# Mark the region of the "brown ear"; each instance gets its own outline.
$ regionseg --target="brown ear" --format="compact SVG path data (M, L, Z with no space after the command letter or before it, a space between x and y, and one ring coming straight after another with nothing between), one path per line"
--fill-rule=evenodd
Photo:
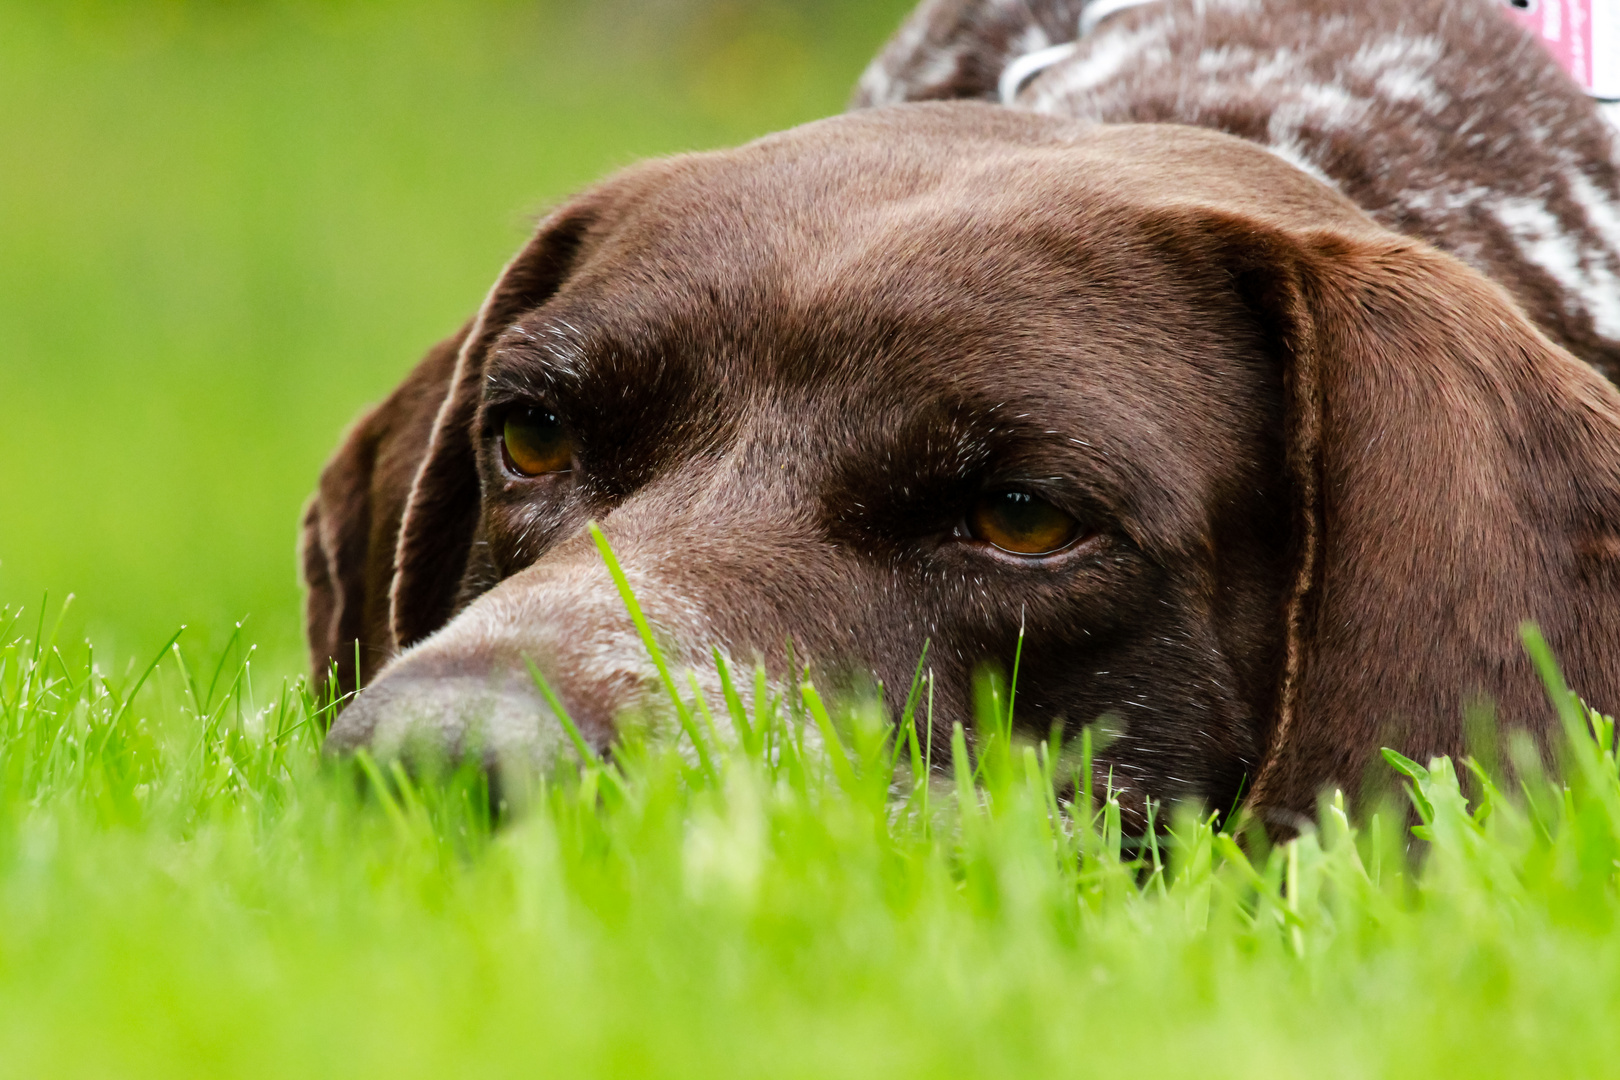
M436 345L392 394L356 422L322 472L318 488L304 513L301 538L301 562L306 589L306 631L313 671L318 682L334 673L338 692L349 692L364 684L394 651L388 618L388 599L397 535L411 483L427 450L433 423L447 391L457 355L469 328Z
M1522 649L1518 627L1527 619L1539 623L1577 689L1607 709L1620 705L1620 457L1620 397L1611 385L1535 329L1502 290L1465 265L1420 243L1377 231L1296 230L1204 217L1204 256L1226 261L1241 292L1275 334L1288 420L1287 463L1295 506L1294 577L1284 618L1286 657L1268 748L1251 790L1250 805L1285 817L1310 812L1318 793L1330 783L1354 793L1379 745L1393 745L1415 759L1463 752L1463 706L1482 695L1494 700L1503 724L1550 733L1555 719Z
M484 360L491 342L518 316L545 301L557 290L573 265L592 218L581 202L548 216L527 246L508 264L465 335L421 463L414 476L398 536L389 609L393 643L398 648L408 647L444 625L454 612L477 525L480 497L473 427L480 398Z

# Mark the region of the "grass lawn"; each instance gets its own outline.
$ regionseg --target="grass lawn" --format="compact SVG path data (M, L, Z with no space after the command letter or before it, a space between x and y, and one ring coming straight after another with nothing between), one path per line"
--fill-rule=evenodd
M976 773L965 764L930 783L913 741L893 738L871 703L841 708L799 688L753 713L685 700L683 716L633 738L611 766L592 761L512 791L506 824L491 829L487 786L463 774L412 781L389 764L320 762L321 707L298 688L256 687L237 649L206 665L173 651L151 680L100 678L88 657L64 657L43 626L0 645L0 1073L9 1076L554 1076L829 1077L1104 1075L1293 1076L1595 1076L1616 1074L1611 1027L1620 1007L1620 935L1616 934L1620 796L1612 721L1586 714L1565 691L1567 786L1525 767L1515 787L1474 778L1470 805L1451 762L1402 763L1425 822L1418 840L1388 807L1355 827L1329 802L1319 830L1264 852L1183 811L1162 843L1132 851L1106 789L1058 804L1053 782L1084 768L1086 748L1023 744L1006 736L1004 698L988 685Z
M1618 1075L1613 1030L1620 1011L1620 787L1612 722L1586 714L1546 670L1569 731L1560 782L1522 753L1513 784L1491 763L1397 763L1426 823L1414 837L1403 805L1348 821L1329 801L1318 829L1278 848L1177 810L1162 844L1133 848L1104 789L1059 804L1053 783L1083 772L1086 747L1024 744L1006 734L1007 695L986 683L977 768L933 776L870 702L827 702L798 686L754 714L685 699L614 758L513 787L499 828L479 777L409 778L386 763L323 763L318 736L331 711L303 689L292 550L297 510L342 425L472 309L537 210L618 165L652 153L720 145L838 110L856 73L911 0L594 0L460 4L431 0L0 0L0 801L0 1077L238 1076L1585 1076Z

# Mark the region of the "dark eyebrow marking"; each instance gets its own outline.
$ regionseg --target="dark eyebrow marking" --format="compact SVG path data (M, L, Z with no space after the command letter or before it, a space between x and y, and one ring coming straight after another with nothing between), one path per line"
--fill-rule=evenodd
M849 527L874 528L896 533L940 526L943 517L954 516L958 502L977 487L1010 432L996 420L999 404L953 394L930 402L906 415L888 418L867 425L862 445L841 454L824 496L824 522L837 535Z
M863 446L853 448L836 466L821 516L830 533L870 544L875 533L897 538L943 527L975 494L1005 484L1039 492L1073 514L1112 518L1123 501L1121 480L1102 454L1045 415L998 396L960 387L900 416L869 424Z

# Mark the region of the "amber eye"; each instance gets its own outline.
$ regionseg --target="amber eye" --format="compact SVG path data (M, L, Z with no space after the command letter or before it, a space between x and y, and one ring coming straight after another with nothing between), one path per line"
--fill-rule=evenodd
M573 446L557 417L543 409L519 408L507 413L502 434L502 449L506 464L512 471L529 476L568 471L572 465Z
M966 525L973 538L1008 552L1023 555L1042 555L1056 552L1070 545L1081 533L1080 523L1071 516L1043 499L1023 491L1001 491L987 494L979 498L967 514Z

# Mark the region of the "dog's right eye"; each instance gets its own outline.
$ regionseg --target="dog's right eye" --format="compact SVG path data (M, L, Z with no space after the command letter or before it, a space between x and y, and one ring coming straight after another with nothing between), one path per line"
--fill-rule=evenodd
M1034 556L1054 554L1069 547L1081 534L1081 526L1075 518L1047 501L1027 492L1008 490L982 495L969 511L965 524L967 532L973 539L1012 554Z
M533 408L519 408L507 413L502 432L502 451L504 462L511 471L527 476L566 472L572 468L573 445L562 425L555 415L543 409Z

